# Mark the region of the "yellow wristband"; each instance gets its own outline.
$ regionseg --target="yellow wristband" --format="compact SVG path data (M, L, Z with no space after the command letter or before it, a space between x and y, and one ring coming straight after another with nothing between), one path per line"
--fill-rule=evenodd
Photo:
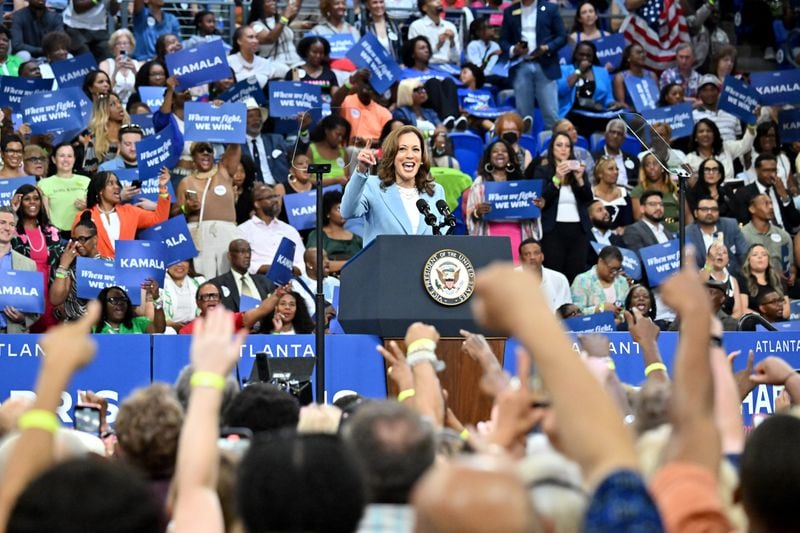
M281 16L279 20L279 22L283 25L288 25L289 23L289 19L285 16Z
M409 354L414 352L423 350L428 351L435 352L437 343L430 339L425 338L421 339L418 339L410 343L407 347L406 353Z
M617 370L616 369L616 366L614 361L610 357L606 359L606 364L609 369L613 371Z
M18 421L18 427L20 430L33 429L40 429L54 434L59 429L60 425L58 419L54 413L46 410L38 409L34 409L28 411L21 415Z
M469 430L465 428L459 434L460 439L466 441L469 439L470 435L470 434Z
M652 372L659 371L667 372L667 366L662 362L657 362L649 364L645 367L644 374L647 378Z
M402 402L406 400L407 399L414 397L416 393L414 389L405 389L398 394L397 398L398 402Z
M222 376L212 372L202 371L193 372L190 382L191 387L207 387L222 391L225 386L225 378Z

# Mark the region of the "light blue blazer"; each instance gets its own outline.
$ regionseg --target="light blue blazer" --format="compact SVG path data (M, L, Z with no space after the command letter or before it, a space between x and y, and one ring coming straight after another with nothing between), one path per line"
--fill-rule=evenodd
M347 219L363 216L365 220L363 240L365 245L374 240L376 236L385 234L394 235L432 235L432 228L425 223L423 215L418 213L418 225L416 233L412 233L412 227L401 199L397 185L392 185L382 190L380 179L376 176L355 172L346 186L340 209L342 216ZM435 204L439 199L444 200L444 191L441 185L434 183L434 193L431 197L426 193L421 193L421 197L429 204L431 213L437 217L437 225L443 222L443 216L439 214Z

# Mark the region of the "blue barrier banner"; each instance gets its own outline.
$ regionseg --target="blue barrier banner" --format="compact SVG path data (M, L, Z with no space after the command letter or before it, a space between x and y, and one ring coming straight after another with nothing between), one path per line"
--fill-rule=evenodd
M620 64L623 50L626 44L624 35L621 33L614 33L602 38L592 41L595 45L597 49L597 56L601 66L605 66L608 62L614 69L618 68Z
M155 128L153 122L153 113L142 113L130 115L131 124L135 124L142 128L144 134L143 137L151 136L155 134Z
M165 258L167 267L171 266L179 262L193 258L197 256L198 252L195 246L188 228L186 220L183 214L170 219L165 222L140 231L137 237L144 240L160 242L166 247L166 254Z
M316 191L312 190L307 192L284 195L283 200L289 224L298 230L313 229L316 222ZM333 185L323 188L323 194L332 191L341 191L341 185Z
M227 103L217 107L210 103L196 102L186 102L184 112L185 120L184 137L185 141L202 141L216 143L236 143L240 144L246 142L246 119L247 111L244 103Z
M178 161L184 145L174 145L173 140L173 126L170 124L158 133L152 136L144 138L136 144L137 154L137 161L140 179L144 181L158 176L162 167L166 167L170 169L174 168Z
M94 259L82 257L77 257L76 267L77 294L79 298L88 299L96 299L102 289L108 287L116 285L116 272L114 262L100 259Z
M180 83L177 91L180 91L230 77L231 71L227 61L227 55L221 38L213 41L199 44L191 48L167 54L165 60L169 74L177 77Z
M630 98L635 110L640 113L647 109L656 109L659 97L659 91L658 87L653 79L649 77L640 78L630 75L624 80L627 93Z
M720 96L717 109L725 111L739 118L748 124L756 124L755 108L759 105L759 94L752 88L743 82L732 76L729 75L725 77L723 89Z
M796 320L800 320L800 300L790 300L790 315L789 320L795 321Z
M484 183L484 197L486 202L490 203L492 207L490 211L483 216L487 220L513 220L538 218L541 210L532 202L541 196L542 180L517 180L515 181L501 182L489 181Z
M117 177L122 187L131 186L133 181L140 180L140 193L132 198L131 203L135 204L142 199L150 200L154 202L158 202L159 188L159 181L157 176L147 179L140 179L138 168L115 169L113 172ZM167 188L171 198L175 198L174 190L171 181L167 181Z
M240 295L239 312L245 312L255 308L260 305L261 301L255 298L244 295Z
M287 117L294 118L300 113L307 112L320 107L321 103L321 87L314 85L299 82L285 81L273 81L268 84L269 98L269 114L273 117Z
M677 105L644 110L640 113L651 125L657 122L666 123L672 128L672 138L676 139L690 136L694 127L694 120L692 112L692 105L689 103L682 103Z
M81 87L84 81L85 76L90 72L98 69L97 63L92 53L88 52L85 54L51 63L51 67L60 88L64 88L72 86L77 87Z
M219 96L219 99L226 102L241 102L250 97L254 98L257 103L261 106L266 107L267 103L265 96L261 87L255 77L250 77L237 83Z
M622 266L625 273L631 278L635 280L640 280L642 276L641 267L641 262L636 252L626 248L618 247L623 256L623 262ZM606 246L604 244L593 241L590 243L595 251L599 256L600 251Z
M800 141L800 109L779 110L780 138L782 142L793 142Z
M342 33L340 34L334 34L321 36L329 42L331 51L329 56L333 59L339 59L344 58L349 50L356 44L353 35L349 33Z
M0 272L0 309L6 306L10 306L27 313L44 313L44 279L42 273L35 271L7 270Z
M616 326L614 312L603 312L599 313L579 316L563 320L566 328L573 333L601 333L616 332Z
M277 285L284 285L290 282L293 278L292 270L293 266L293 259L295 255L295 250L296 246L294 242L284 236L279 244L270 268L266 276Z
M35 185L37 180L32 176L24 176L18 178L4 179L0 180L0 206L10 205L16 190L21 186L26 184Z
M785 331L796 332L800 331L800 320L790 320L792 321L776 322L771 324L779 331Z
M163 287L166 267L165 258L167 254L166 248L161 242L138 240L117 240L115 246L115 262L116 282L118 286L125 288L131 301L135 305L140 305L141 285L147 278L152 278L159 283L159 287Z
M61 396L61 404L56 412L63 426L72 427L73 408L79 401L79 391L90 390L108 400L107 422L114 424L119 403L136 388L148 386L151 382L150 335L92 335L97 344L96 356L90 365L76 373ZM33 398L36 378L44 352L37 342L39 335L3 335L0 339L0 398L22 397Z
M675 239L662 244L658 244L642 248L639 252L647 275L649 284L651 288L659 285L680 268L679 240Z
M52 79L22 78L14 76L0 76L0 108L10 107L14 112L18 112L22 110L21 103L23 98L30 95L49 91L52 87Z
M359 68L367 68L372 74L370 81L373 88L380 94L386 91L393 83L398 82L404 77L402 71L395 61L372 33L367 33L347 52L346 57L352 61Z
M759 98L762 105L779 105L800 103L800 69L792 69L790 70L785 70L765 72L755 72L751 74L750 79L751 86L759 94Z
M139 93L142 101L147 105L151 112L157 111L163 103L165 91L165 87L141 86L139 89Z
M30 125L32 134L52 133L73 130L78 123L82 130L85 125L81 111L81 98L85 96L79 87L71 87L55 91L29 95L23 98L21 104L23 111L23 121Z

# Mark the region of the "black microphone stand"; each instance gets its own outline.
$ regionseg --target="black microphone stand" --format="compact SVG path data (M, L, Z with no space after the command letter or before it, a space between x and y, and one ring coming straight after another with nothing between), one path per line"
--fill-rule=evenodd
M325 320L323 282L324 275L323 260L323 216L322 209L323 187L323 175L331 171L331 164L309 164L307 172L314 176L316 185L316 243L315 241L317 270L316 274L315 305L316 312L315 329L316 380L315 393L316 402L320 404L326 403L325 398Z

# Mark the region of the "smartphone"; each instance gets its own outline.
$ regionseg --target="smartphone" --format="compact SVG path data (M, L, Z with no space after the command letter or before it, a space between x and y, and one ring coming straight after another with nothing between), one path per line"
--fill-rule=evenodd
M125 58L127 57L127 52L125 50L121 50L120 53L120 57Z
M136 179L138 180L134 180L131 182L131 186L135 188L141 188L141 180L140 180Z
M569 170L576 171L574 170L579 170L581 166L580 162L576 160L568 160L567 163Z
M100 408L95 406L83 405L76 405L74 409L73 418L73 425L74 429L80 431L92 434L99 437L101 430L101 415Z
M185 193L186 198L190 200L196 200L197 198L197 192L193 190L189 190L187 189Z

